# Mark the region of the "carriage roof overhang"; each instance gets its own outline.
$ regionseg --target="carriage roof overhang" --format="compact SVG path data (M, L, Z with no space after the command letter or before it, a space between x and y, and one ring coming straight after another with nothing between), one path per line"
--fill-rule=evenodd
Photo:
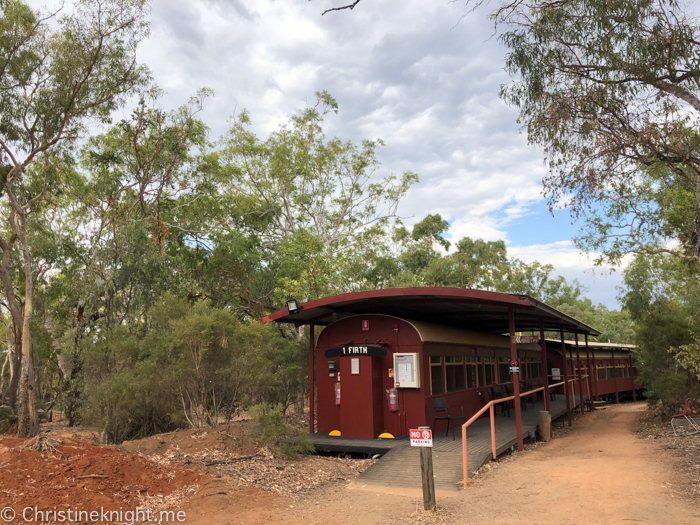
M593 352L596 359L610 359L614 357L623 357L627 355L633 354L633 350L636 348L635 345L629 344L606 342L600 342L588 341L588 349ZM546 342L549 349L561 354L561 340L547 339ZM570 352L574 351L577 343L573 340L565 340L566 353L568 358L572 358ZM579 340L579 351L586 351L585 342ZM573 359L577 358L574 354Z
M589 341L588 346L592 348L599 349L610 350L631 351L637 347L632 344L605 342ZM561 344L561 341L557 339L547 339L546 342L556 347ZM576 344L575 340L565 340L564 342L567 347L575 348ZM583 342L579 340L579 347L584 346Z
M349 316L365 314L383 314L400 318L462 328L482 332L500 334L509 333L509 310L513 309L516 332L539 332L541 320L546 331L562 329L566 332L598 336L600 332L570 316L526 295L457 288L419 287L375 290L350 293L324 298L303 303L298 313L290 314L286 308L263 318L262 323L275 321L283 323L327 325Z

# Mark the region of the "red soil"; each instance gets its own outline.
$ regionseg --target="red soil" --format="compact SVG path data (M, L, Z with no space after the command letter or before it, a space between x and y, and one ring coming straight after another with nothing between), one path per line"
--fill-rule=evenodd
M11 506L20 518L24 508L34 507L40 510L57 510L74 509L87 511L114 510L133 510L137 505L143 508L163 500L162 496L168 496L205 481L207 477L194 471L175 466L164 466L142 457L109 448L94 446L81 441L66 439L57 451L49 455L18 448L25 440L13 438L2 438L0 442L0 508ZM77 478L88 475L108 476L105 478Z

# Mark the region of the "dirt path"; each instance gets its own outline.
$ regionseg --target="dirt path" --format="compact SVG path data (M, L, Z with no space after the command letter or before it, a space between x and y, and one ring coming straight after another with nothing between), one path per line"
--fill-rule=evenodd
M619 406L587 416L569 436L551 442L498 469L481 482L464 493L466 502L472 511L464 523L485 523L487 516L490 524L532 523L551 524L622 524L637 523L682 525L700 522L700 511L698 507L681 500L671 492L672 484L684 482L672 469L673 459L655 443L638 438L633 434L634 418L644 407L640 404ZM494 511L488 507L496 489L501 503Z
M193 501L187 515L187 523L230 524L322 523L347 524L374 524L415 523L484 524L573 525L604 524L609 525L637 523L682 525L700 523L700 508L694 503L684 501L673 493L673 484L687 482L675 473L672 458L655 443L638 438L633 434L634 418L644 405L620 405L607 411L588 415L578 422L570 434L517 456L516 460L504 462L454 497L437 499L442 512L434 517L426 517L420 510L420 497L353 489L337 485L297 501L250 490L242 497L219 495Z

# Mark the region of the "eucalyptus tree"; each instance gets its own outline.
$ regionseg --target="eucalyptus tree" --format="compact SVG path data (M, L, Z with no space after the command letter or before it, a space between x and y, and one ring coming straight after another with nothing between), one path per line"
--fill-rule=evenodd
M634 321L635 342L641 377L648 390L648 396L651 403L662 402L662 410L668 414L677 409L687 397L697 397L700 392L700 332L698 328L698 313L700 309L700 287L696 271L682 260L666 254L654 256L636 255L624 271L625 288L620 292L619 300Z
M360 235L375 232L381 235L381 228L397 216L399 202L418 177L409 171L399 176L378 174L380 164L375 154L383 144L380 140L363 140L359 145L336 138L326 140L322 125L328 114L337 112L337 102L326 92L317 93L317 104L300 111L263 141L249 129L250 115L245 111L236 116L228 133L222 140L221 161L231 173L230 192L242 213L241 220L235 227L254 233L259 239L263 267L275 266L276 270L276 299L294 296L304 299L314 299L343 289L340 283L357 281L358 276L347 274L345 264L354 240ZM271 303L260 305L270 309Z
M668 253L687 260L700 261L700 151L697 131L700 119L700 27L694 15L688 14L683 4L675 0L565 0L558 2L535 0L504 0L492 14L501 32L500 38L507 48L506 69L518 79L501 89L503 99L520 109L520 119L531 143L542 146L550 172L542 182L551 207L566 206L574 216L587 219L577 244L583 249L601 250L604 259L617 263L625 253Z
M100 2L80 0L71 5L65 13L40 11L34 12L22 0L8 0L3 3L0 21L0 147L3 163L9 166L4 183L3 206L7 227L0 237L1 262L0 277L16 334L15 343L21 350L21 369L18 405L18 432L20 436L34 435L38 432L31 330L34 288L36 273L29 234L31 214L47 194L52 178L60 175L63 165L54 161L69 152L91 121L106 122L112 113L147 77L147 69L136 62L136 48L148 32L146 0L107 0ZM23 305L18 299L9 267L16 244L20 250L23 270Z
M167 292L186 298L191 290L186 264L181 255L190 228L197 228L187 211L210 194L209 170L200 169L208 131L198 116L210 91L202 90L186 104L172 112L160 108L162 92L154 87L140 93L131 115L88 139L81 150L70 190L70 197L61 210L61 217L50 222L51 228L45 235L69 232L78 240L60 266L60 272L45 284L43 297L46 303L44 324L59 365L57 372L61 377L61 386L58 390L59 401L70 424L74 424L79 415L85 377L83 371L86 355L102 366L91 368L93 386L110 377L115 367L115 346L127 335L143 336L150 326L150 308Z
M550 171L542 183L550 208L567 207L575 218L584 218L584 226L576 242L581 249L602 252L601 260L616 263L627 253L668 254L694 262L700 260L700 111L700 27L694 5L678 0L501 0L491 3L480 0L463 0L469 10L487 3L500 38L507 49L505 67L516 79L501 88L501 98L519 109L521 122L530 142L542 148ZM323 12L352 11L361 1L337 1Z

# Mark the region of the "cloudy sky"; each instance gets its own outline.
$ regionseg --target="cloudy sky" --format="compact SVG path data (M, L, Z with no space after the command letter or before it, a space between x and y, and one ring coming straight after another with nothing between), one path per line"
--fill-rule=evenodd
M255 130L264 135L314 99L314 92L325 89L338 100L340 113L327 119L327 134L345 139L382 138L387 144L380 154L384 175L411 170L419 174L421 182L412 189L399 210L408 224L434 212L450 220L452 238L505 239L511 256L553 264L559 273L570 279L579 278L593 300L617 308L615 287L620 284L620 272L607 276L592 272L592 262L572 247L570 240L578 230L564 211L552 217L541 194L540 181L544 173L541 151L529 146L517 123L517 112L498 98L499 86L511 80L503 70L505 51L495 36L485 8L469 14L464 0L364 0L353 10L320 15L323 10L346 3L339 0L153 0L151 38L141 46L140 59L151 68L156 83L167 92L166 105L180 106L203 85L213 89L216 97L209 101L203 117L216 137L227 129L227 119L241 107L250 110Z

